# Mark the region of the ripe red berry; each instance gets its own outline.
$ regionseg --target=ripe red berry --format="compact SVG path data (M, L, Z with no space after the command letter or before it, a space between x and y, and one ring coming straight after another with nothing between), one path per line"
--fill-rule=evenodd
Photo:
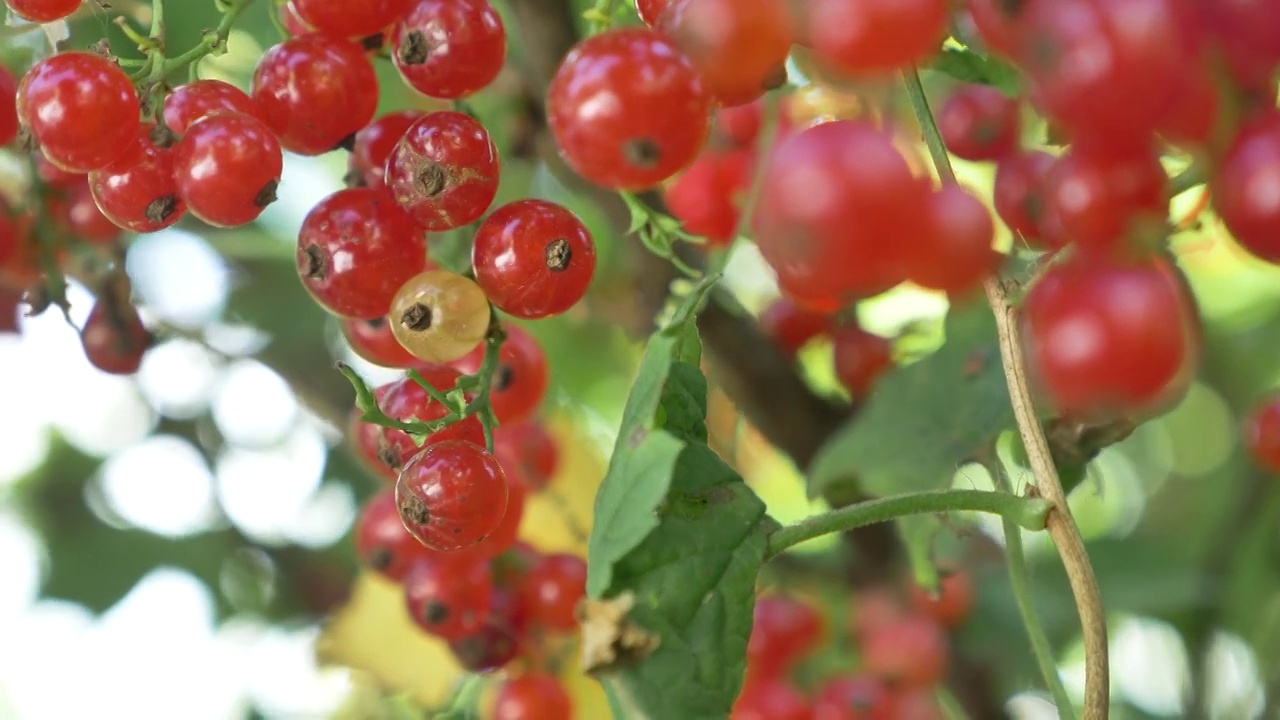
M494 710L494 720L572 720L573 714L572 700L561 682L553 676L540 673L527 673L503 682L498 692Z
M463 440L449 440L429 445L406 463L396 484L396 499L400 514L410 532L428 547L441 551L458 550L477 543L496 529L505 511L508 492L507 482L497 461L481 446Z
M385 183L395 195L397 202L428 230L441 231L463 226L480 218L496 196L499 174L498 152L485 128L466 114L450 111L428 113L412 124L397 143L386 163Z
M284 2L277 5L281 24L288 36L295 37L315 31L312 27L298 15L297 11L291 2Z
M415 380L405 377L390 384L380 391L379 406L386 415L401 421L433 422L449 415L449 409L433 399ZM408 434L396 429L385 428L382 433L385 445L379 455L387 465L399 469L414 455L419 452L419 447ZM464 440L482 446L484 442L483 430L478 418L474 415L464 420L450 425L426 437L424 446L450 440ZM417 368L423 380L441 393L451 392L460 374L447 366L419 364Z
M1271 263L1280 263L1280 200L1274 191L1280 182L1280 112L1269 111L1242 127L1237 133L1225 155L1215 167L1210 185L1215 209L1237 241L1252 254Z
M191 214L211 225L231 227L251 222L274 200L283 165L283 155L275 136L261 121L249 115L229 113L209 115L191 125L174 150L174 171L180 197L185 201Z
M1244 87L1265 86L1273 81L1274 72L1280 64L1280 7L1268 2L1219 2L1212 0L1200 0L1193 4L1197 11L1197 21L1211 37L1214 50L1223 54L1232 76Z
M506 55L506 34L501 18L495 9L485 0L416 0L410 12L391 32L392 58L401 76L410 87L427 96L452 99L470 95L491 83L501 70Z
M913 583L909 586L912 602L917 611L948 627L956 627L968 619L974 603L974 587L969 574L960 569L944 568L939 571L939 586L935 595Z
M370 187L383 187L386 163L399 140L413 123L425 115L425 112L417 110L401 110L384 115L376 119L356 133L349 161L352 170L358 173L364 184Z
M493 589L492 576L486 561L449 555L420 560L411 567L404 581L406 603L409 614L416 624L431 635L451 640L468 636L480 630L488 618Z
M60 168L52 163L41 154L35 154L33 158L37 176L48 186L56 188L65 188L77 185L85 178L85 173L69 172Z
M601 186L619 189L645 189L669 178L692 161L708 136L711 99L691 62L663 34L647 29L616 29L596 35L577 44L565 58L548 88L547 105L551 129L566 161L581 176Z
M947 5L946 0L816 0L809 9L808 34L818 58L835 69L851 74L879 73L904 67L924 59L938 50L945 36Z
M705 238L710 247L721 247L730 244L738 227L742 206L751 182L753 155L748 148L735 148L724 151L706 150L664 190L664 200L669 212L682 222L685 231Z
M1265 397L1256 403L1245 420L1242 429L1244 446L1259 466L1272 473L1280 473L1280 395L1274 393Z
M379 33L405 15L410 8L410 0L362 0L358 2L349 2L330 0L289 0L289 5L301 20L316 31L344 37L359 38Z
M47 212L54 220L56 224L81 242L97 245L111 245L119 240L122 228L103 214L94 199L88 182L84 176L79 176L75 184L65 189L61 195L50 194L46 199Z
M365 422L361 419L362 413L354 407L348 421L347 437L357 457L373 472L381 478L393 483L397 480L401 463L399 453L392 451L381 426ZM388 386L383 386L374 391L380 400Z
M353 530L356 557L361 564L396 582L402 582L416 563L434 557L435 553L423 545L405 529L398 512L393 489L387 488L374 496L366 503L355 523Z
M84 52L67 52L52 56L35 64L23 77L17 93L17 114L39 143L43 154L52 162L67 171L85 173L105 166L131 147L139 124L139 100L133 85L126 74L111 61L98 55Z
M257 116L259 111L250 96L235 86L219 80L202 79L177 87L165 100L163 115L167 128L179 135L184 134L191 125L210 114L231 112Z
M996 212L1009 229L1034 246L1056 246L1058 238L1044 237L1045 193L1045 179L1054 162L1053 156L1040 151L1030 151L1002 159L997 166L993 189L993 201Z
M522 615L522 608L511 593L496 588L491 599L489 617L482 628L475 633L459 639L450 641L449 647L460 666L471 672L485 672L498 669L508 664L519 654L526 636L527 622Z
M770 678L757 684L747 684L734 705L730 715L730 720L810 720L812 709L810 702L794 687L788 681L778 678Z
M875 678L864 676L845 676L831 679L822 686L814 703L812 720L892 720L896 717L891 696L882 683Z
M836 377L844 388L855 398L865 398L882 376L892 368L892 345L887 339L868 332L855 324L848 324L837 329L833 335L833 359Z
M105 299L95 303L80 332L81 341L86 357L93 366L106 373L117 375L130 375L138 371L143 355L152 343L152 336L143 325L135 308L127 302L117 302Z
M1016 43L1015 17L1017 12L1022 6L1013 7L1000 0L966 0L965 4L978 36L987 49L1000 56L1008 58L1013 55Z
M979 286L984 278L998 270L1002 256L993 249L995 231L991 213L981 201L958 186L947 186L930 195L926 210L931 227L918 246L904 248L907 256L904 260L908 278L921 286L959 296L971 292Z
M690 59L702 80L706 91L723 105L732 106L749 102L759 97L768 89L785 82L785 63L792 41L789 10L784 0L754 0L747 2L732 0L673 0L662 14L657 29L672 39L677 47Z
M922 615L908 615L870 628L862 638L862 655L864 666L869 673L894 686L912 688L928 688L945 678L948 662L948 641L942 628L933 620Z
M757 599L754 611L753 627L747 650L748 670L750 678L763 680L777 678L785 673L802 657L816 647L822 636L823 624L817 611L803 602L781 595L769 595Z
M0 65L0 146L6 145L15 139L19 130L19 122L16 109L17 97L17 80L6 67Z
M141 233L155 232L176 223L186 212L185 204L179 195L174 173L173 152L170 146L158 146L153 139L154 126L145 122L139 129L133 148L107 166L88 175L88 183L94 200L104 216L119 227Z
M296 267L303 284L314 299L329 311L341 316L368 319L386 317L396 293L406 281L427 268L425 235L385 189L350 188L341 190L318 203L308 214L300 227L296 250Z
M5 4L18 16L30 21L38 23L50 23L66 17L75 12L81 6L81 0L5 0Z
M365 360L384 367L399 368L419 367L423 363L407 352L399 343L395 337L387 317L369 319L343 318L341 325L342 333L354 352Z
M533 567L525 578L520 590L521 600L528 612L530 621L555 631L568 631L577 627L575 612L578 603L585 594L587 568L583 559L575 555L561 553L546 555Z
M756 101L735 106L718 108L714 115L714 131L737 147L749 147L754 144L763 125L763 101Z
M816 312L800 306L788 298L784 297L774 301L760 314L759 321L762 331L779 349L789 356L793 356L810 341L817 337L831 333L834 328L834 322L829 314Z
M512 481L508 475L508 495L506 508L498 525L490 534L475 544L457 551L453 554L487 560L496 558L512 548L516 543L528 493L522 484Z
M536 420L528 420L520 423L501 424L493 431L494 455L502 466L511 485L520 484L534 492L541 490L549 483L557 468L559 460L559 452L555 439L548 431L544 425Z
M363 48L358 44L339 37L317 33L310 33L283 42L269 49L260 60L254 72L251 95L259 109L259 115L277 136L283 149L303 155L317 155L333 150L372 119L377 105L378 87L373 68Z
M477 282L491 301L499 308L515 317L535 319L563 313L583 297L594 275L596 258L594 241L582 221L572 212L555 203L534 199L524 199L502 206L485 219L476 233L472 253L472 264Z
M498 367L494 374L490 397L494 412L500 423L518 423L528 419L536 413L546 394L549 382L549 376L545 352L536 338L519 326L507 325L507 337L500 350Z
M1023 306L1024 346L1030 368L1053 406L1065 416L1110 419L1114 414L1146 412L1182 396L1198 359L1198 332L1194 302L1177 270L1161 259L1140 262L1089 256L1072 258L1047 270L1028 293Z
M651 27L655 26L658 22L661 15L670 3L670 0L635 0L635 4L637 12L641 20L647 25Z
M463 276L443 270L429 270L407 280L393 298L389 315L393 332L403 347L416 357L427 362L448 363L463 357L483 341L488 331L491 315L489 302L484 293L475 282Z
M1082 249L1098 252L1111 251L1129 232L1143 224L1162 224L1168 212L1167 176L1156 153L1148 148L1136 148L1126 152L1102 151L1077 144L1051 167L1044 180L1044 201L1058 217L1066 233Z
M938 125L948 150L958 157L971 161L996 160L1016 150L1021 130L1018 103L991 86L972 84L957 89L944 103L938 113Z

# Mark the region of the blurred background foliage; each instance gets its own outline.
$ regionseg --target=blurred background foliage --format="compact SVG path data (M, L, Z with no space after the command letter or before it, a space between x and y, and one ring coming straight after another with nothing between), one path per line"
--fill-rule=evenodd
M76 334L55 311L25 322L21 336L0 336L0 674L0 717L388 717L445 701L460 676L444 649L411 626L396 589L358 573L347 536L359 505L381 486L342 444L351 393L332 365L343 358L374 381L395 375L355 360L330 319L305 295L293 270L293 233L310 206L341 185L345 156L336 152L320 158L288 158L280 199L252 227L216 232L193 222L133 242L127 264L146 314L163 336L135 380L101 376L82 359ZM1207 215L1178 233L1173 247L1195 290L1205 317L1205 361L1200 380L1183 403L1100 455L1072 497L1111 613L1117 718L1180 717L1186 696L1207 696L1217 718L1261 716L1280 691L1280 492L1242 457L1235 426L1256 396L1280 382L1280 272L1246 258ZM472 101L507 158L499 201L532 195L560 201L582 214L600 245L600 270L588 302L564 317L528 325L547 348L554 386L546 408L566 458L549 494L531 501L521 534L542 550L583 550L582 535L639 349L600 306L630 303L633 253L598 206L564 186L545 165L516 150L532 131L519 75L510 71ZM980 607L956 640L1024 717L1044 717L1035 671L1007 584L998 520L956 515L926 535L934 556L963 560L976 576ZM798 470L742 423L728 398L713 389L710 424L717 449L741 469L781 522L793 521L822 507L806 499ZM852 602L839 580L853 556L828 538L765 570L764 585L783 585L830 607L832 644L805 666L809 678L848 664L851 652L842 632ZM1045 537L1027 535L1040 608L1073 691L1080 692L1084 675L1077 623L1062 571ZM907 334L899 350L914 358L940 344L945 300L906 287L863 305L858 314L868 330ZM254 62L278 37L266 1L255 3L231 35L228 55L203 62L199 72L247 87ZM747 308L758 311L775 294L768 273L747 247L731 262L727 281ZM189 47L217 18L214 2L171 1L168 14L170 48ZM104 36L121 56L136 54L104 12L78 15L69 45L83 47ZM863 112L851 89L804 89L812 114ZM605 716L603 700L569 654L562 663L586 719ZM383 109L433 106L395 81L391 63L379 62ZM6 37L0 60L20 70L46 42L39 31ZM821 391L837 395L824 345L803 352L804 374ZM20 188L23 167L14 156L0 156L0 189ZM989 487L984 469L969 465L956 470L956 487ZM988 193L991 170L960 163L964 182ZM72 319L82 321L90 301L86 289L72 286ZM440 237L446 256L465 261L465 236ZM1197 205L1197 188L1174 201L1175 219ZM115 9L145 20L146 5L119 0ZM950 79L928 73L930 92L944 92ZM517 33L513 33L512 67L522 62Z

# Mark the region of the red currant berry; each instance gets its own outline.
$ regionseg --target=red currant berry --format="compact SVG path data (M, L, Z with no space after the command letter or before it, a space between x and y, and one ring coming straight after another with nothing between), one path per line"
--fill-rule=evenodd
M714 117L714 128L717 134L733 145L739 147L753 147L763 125L763 101L757 101L730 107L723 107L716 109Z
M275 199L283 165L281 148L272 132L259 120L249 115L229 113L208 115L190 126L174 150L174 169L180 195L192 214L210 225L230 227L252 222Z
M475 544L494 531L500 523L507 504L508 488L501 466L483 447L461 440L449 440L429 445L406 463L396 484L396 499L401 516L410 532L428 547L440 551L453 551Z
M515 545L523 517L527 491L523 485L508 479L508 496L506 508L498 525L490 534L477 543L458 551L453 554L489 560L498 557Z
M410 87L427 96L451 99L470 95L491 83L503 67L506 51L506 34L501 18L495 9L485 0L417 0L409 14L391 32L392 58L401 76Z
M938 115L938 124L948 150L958 157L971 161L996 160L1016 150L1020 133L1020 116L1017 102L992 87L974 84L963 86L952 94L942 106Z
M1215 41L1215 49L1223 53L1230 71L1240 84L1246 87L1264 86L1273 82L1273 75L1280 63L1280 8L1273 3L1248 1L1222 2L1211 0L1200 0L1194 4L1198 14L1197 19Z
M1089 419L1111 418L1116 413L1144 413L1179 398L1186 389L1198 357L1198 331L1194 303L1178 271L1162 260L1138 262L1092 256L1073 258L1046 271L1028 293L1023 306L1024 347L1031 370L1054 407L1064 415Z
M1271 263L1280 263L1280 199L1274 191L1280 184L1280 112L1271 111L1264 114L1241 128L1224 156L1215 168L1210 185L1215 209L1237 241L1252 254Z
M575 612L578 603L585 594L586 574L586 564L581 557L569 554L553 554L544 556L525 578L520 591L522 601L529 614L530 621L554 631L568 631L577 627Z
M435 553L423 545L405 529L398 512L393 489L387 488L376 495L367 502L356 521L353 530L356 557L360 563L394 582L403 582L413 566L418 562L436 557Z
M813 720L893 720L896 716L893 711L892 699L883 684L874 678L861 676L847 676L830 679L822 686L813 707Z
M745 148L735 148L725 151L705 151L664 190L664 201L671 214L681 221L687 232L704 237L709 247L724 247L732 242L739 223L742 202L750 186L753 160L752 152Z
M384 367L399 368L420 367L422 362L407 352L395 337L387 317L369 319L343 318L341 325L342 333L354 352L365 360Z
M808 33L817 57L835 69L851 74L879 73L904 67L922 60L938 50L945 36L947 5L946 0L815 0L808 12Z
M362 413L354 408L349 418L347 435L353 449L360 460L372 471L380 477L392 483L398 478L398 469L401 463L398 452L393 452L385 438L382 427L362 420ZM383 391L388 386L384 386L377 391ZM379 400L384 393L378 392Z
M930 196L927 211L932 228L923 238L921 245L906 248L907 276L914 282L925 287L958 296L966 294L977 288L986 277L999 269L1001 257L993 248L995 228L990 212L980 200L957 186L946 186Z
M485 128L466 114L450 111L428 113L412 124L396 144L386 164L384 181L394 194L398 203L428 230L441 231L463 226L480 218L496 196L499 174L498 152Z
M1259 466L1272 473L1280 473L1280 395L1273 393L1256 403L1245 420L1242 432L1245 447Z
M52 163L40 153L33 157L37 175L43 183L54 188L68 188L80 184L85 178L85 174L69 172L60 168Z
M939 587L936 594L930 593L912 582L910 589L912 602L917 611L948 627L956 627L969 618L974 602L974 589L969 574L960 569L939 569Z
M869 673L894 686L912 688L928 688L945 678L948 664L948 643L944 631L933 619L920 615L910 615L873 627L862 638L862 654L864 665Z
M557 468L559 460L559 452L555 439L541 422L528 420L524 422L499 425L493 432L494 453L512 486L519 484L536 493L549 483Z
M139 369L143 355L152 343L152 336L143 325L135 308L127 302L115 302L108 300L101 300L93 306L80 332L81 340L86 357L93 366L103 372L115 375L132 375Z
M1015 14L1025 8L1025 4L1014 5L998 0L966 0L966 5L975 30L986 48L999 55L1009 59L1014 54L1016 43L1016 32Z
M495 589L490 606L489 619L478 632L450 642L449 647L460 666L471 672L486 672L498 669L510 663L521 651L526 636L527 624L520 606L511 593Z
M126 74L111 61L99 55L82 52L68 52L55 55L37 63L23 77L17 93L17 113L39 143L44 154L49 160L67 171L85 173L105 166L131 147L139 125L139 100L133 85Z
M0 146L6 145L15 139L19 130L19 124L16 107L17 99L17 81L7 68L0 66Z
M848 324L837 329L833 335L833 359L836 377L844 388L854 397L860 399L865 398L884 374L893 368L891 343L887 339L868 332L855 324Z
M581 176L601 186L619 189L645 189L671 176L693 161L708 135L711 104L709 95L691 62L664 35L648 29L617 29L598 34L579 43L564 59L548 90L547 103L551 129L566 161Z
M27 20L38 23L50 23L64 18L75 12L81 6L81 0L5 0L5 4L18 16Z
M388 416L403 422L433 422L449 414L449 409L436 401L415 381L407 377L388 384L379 399L380 408ZM385 447L379 454L387 465L399 469L420 449L410 436L399 430L386 427L383 431ZM449 440L464 440L480 446L484 445L483 427L475 415L448 426L428 436L423 443L429 445ZM439 365L423 365L419 362L418 371L423 380L443 394L453 389L460 374L451 368Z
M485 219L476 233L472 253L472 263L476 279L488 298L499 308L515 317L535 319L563 313L583 297L594 275L596 257L594 241L585 226L575 214L557 204L537 199L525 199L502 206Z
M1054 163L1054 157L1041 151L1031 151L1002 159L997 166L993 190L993 203L997 213L1010 230L1032 245L1039 247L1044 239L1042 234L1045 202L1044 187L1046 178Z
M777 678L771 678L758 684L748 684L733 706L729 720L810 720L812 708L808 700L787 681Z
M666 34L691 61L702 79L706 91L724 105L740 105L760 97L766 90L785 82L785 63L792 41L789 10L783 0L753 0L749 3L730 0L673 0L661 16L657 29Z
M500 349L498 366L493 377L490 398L495 415L500 423L518 423L530 418L536 413L546 394L549 382L549 377L545 352L536 338L519 326L507 325L507 337Z
M298 15L297 11L290 2L278 3L278 7L279 17L281 25L289 37L295 37L315 31L310 25Z
M1077 144L1050 169L1044 180L1044 200L1060 220L1065 231L1081 249L1103 253L1113 249L1126 234L1142 223L1162 223L1168 214L1167 176L1155 152L1145 149L1120 152L1090 150L1089 146Z
M509 592L517 588L527 574L537 563L541 555L535 548L526 542L517 540L509 549L493 559L491 566L494 576L495 586Z
M805 603L780 595L771 595L757 599L754 610L753 627L747 651L748 668L752 678L771 679L780 677L790 669L798 660L816 647L823 633L823 624L818 612Z
M88 183L94 200L104 216L119 227L140 233L154 232L174 224L186 213L185 204L178 194L178 188L174 176L173 153L168 144L156 145L153 132L154 127L148 123L142 125L131 150L105 167L89 174ZM161 138L166 143L172 140L165 132Z
M192 124L209 115L217 113L237 113L258 116L258 110L250 96L235 86L219 80L206 79L195 81L178 87L165 100L163 115L167 127L176 134L183 135Z
M49 195L46 200L46 208L57 224L68 233L84 243L107 246L117 242L121 234L121 228L104 215L94 200L90 187L84 176L80 176L76 184L65 190L61 196Z
M897 595L881 588L859 591L854 603L850 606L849 623L855 643L861 643L863 638L876 627L887 624L904 616L906 613Z
M385 165L396 145L411 125L427 113L417 110L403 110L386 114L376 119L356 133L350 157L351 170L358 173L364 185L375 188L384 186Z
M786 297L774 301L760 314L759 321L762 330L773 343L789 357L793 357L810 341L820 336L830 334L834 328L834 323L829 314L816 312L800 306Z
M651 27L655 26L658 22L662 14L671 2L671 0L635 0L635 4L637 12L641 20L647 25Z
M573 716L572 700L562 683L553 676L540 673L528 673L506 681L500 688L495 703L494 720L571 720Z
M315 300L329 311L341 316L368 319L386 317L396 293L406 281L427 268L427 254L424 234L385 189L351 188L341 190L318 203L303 221L297 240L296 267L303 284Z
M417 562L412 566L404 580L406 602L409 614L416 624L431 635L451 640L474 634L482 628L488 617L493 590L492 576L486 561L452 556L439 556Z
M1223 102L1216 78L1208 69L1201 67L1188 68L1186 80L1177 87L1170 105L1161 117L1156 130L1165 139L1186 149L1199 149L1209 143L1221 115Z
M377 105L378 88L374 70L364 50L358 43L316 32L287 40L269 49L260 60L254 72L251 94L262 118L277 136L283 149L303 155L317 155L333 150L372 119Z
M347 2L340 0L289 0L289 6L304 23L319 32L345 37L358 38L379 33L405 15L410 8L410 0L362 0L358 2Z

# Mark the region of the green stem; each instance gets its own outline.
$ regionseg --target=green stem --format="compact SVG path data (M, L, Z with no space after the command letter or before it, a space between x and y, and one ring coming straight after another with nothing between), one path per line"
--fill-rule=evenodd
M769 537L766 558L771 558L793 546L828 534L845 531L910 515L959 511L982 512L1001 515L1030 530L1043 530L1051 505L1044 500L1017 496L1008 493L972 490L947 490L943 491L926 491L870 500L816 515L798 523L775 530Z
M935 691L935 697L944 717L948 720L969 720L969 717L963 706L951 691L944 685L939 685Z
M159 78L165 78L210 54L225 52L226 43L231 30L241 14L254 0L227 0L221 21L215 30L206 33L199 44L179 56L164 61L159 72Z
M1206 182L1206 171L1204 165L1198 161L1193 163L1183 171L1169 180L1169 196L1174 197Z
M944 184L956 184L957 180L952 167L948 153L928 102L918 71L913 68L903 71L903 80L910 104L921 128L925 143L933 160L937 173Z
M475 716L481 693L484 687L485 676L478 674L469 674L461 679L447 705L431 715L433 720L463 720Z
M157 44L163 48L165 33L164 6L164 0L153 0L152 5L152 20L149 35L152 42Z

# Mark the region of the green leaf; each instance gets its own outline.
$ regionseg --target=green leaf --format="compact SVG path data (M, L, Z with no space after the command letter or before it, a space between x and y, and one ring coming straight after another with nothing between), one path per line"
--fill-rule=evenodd
M960 464L993 447L1001 431L1014 424L996 336L994 318L985 306L975 304L953 309L945 324L946 342L938 351L918 362L893 371L881 381L860 412L832 436L812 464L808 489L811 496L832 492L839 494L858 488L877 496L936 488L947 484Z
M996 59L982 55L972 50L945 46L931 65L931 69L965 82L991 85L1010 97L1015 97L1019 95L1018 76L1015 70L1007 64Z

